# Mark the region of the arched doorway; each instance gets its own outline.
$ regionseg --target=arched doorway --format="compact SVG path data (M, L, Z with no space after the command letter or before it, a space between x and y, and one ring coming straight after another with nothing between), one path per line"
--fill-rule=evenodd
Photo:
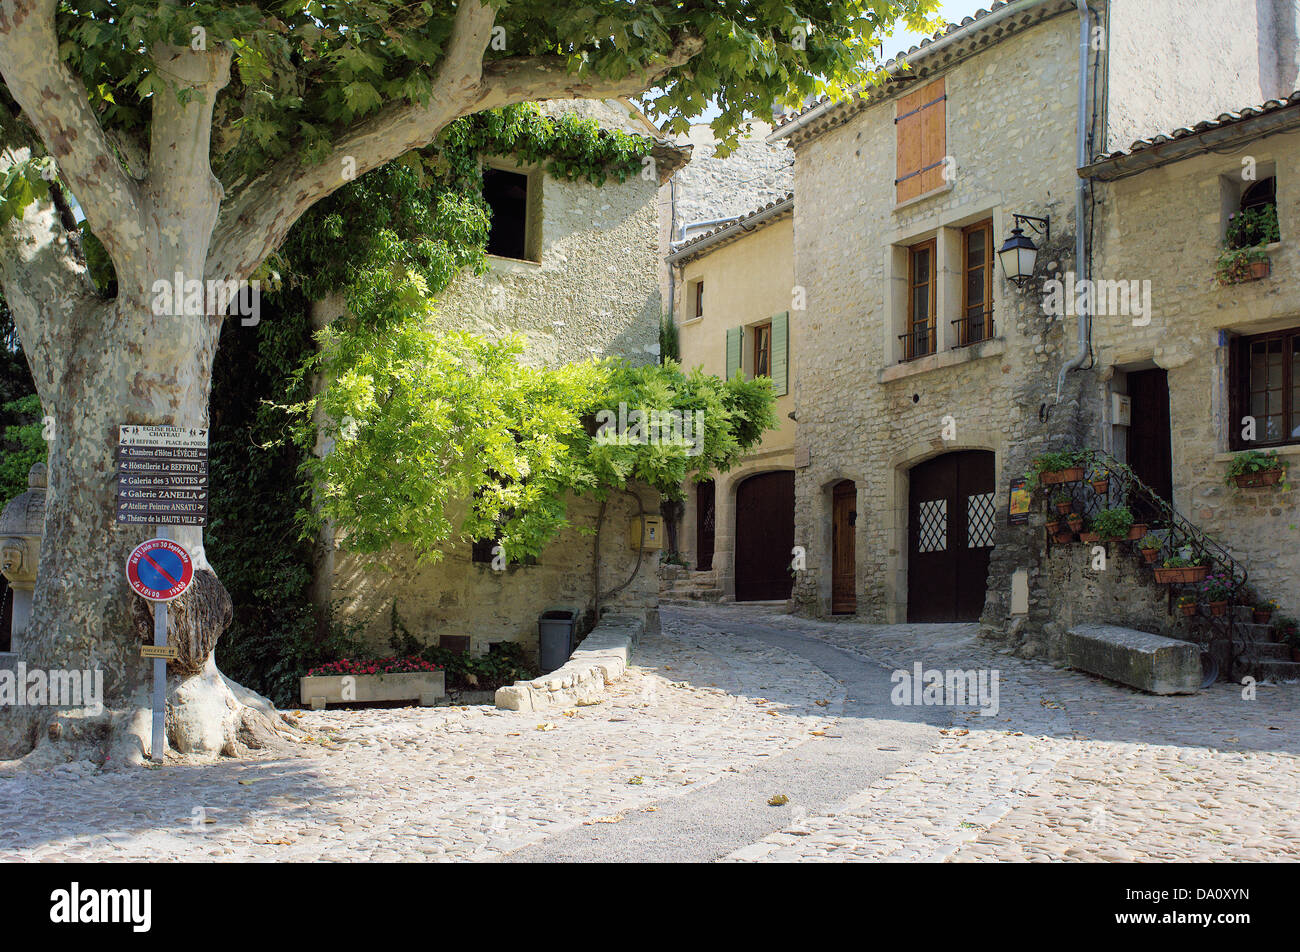
M977 621L983 609L996 512L994 454L986 451L959 451L940 456L914 466L909 473L908 530L908 622Z
M857 518L857 495L855 482L845 479L834 486L832 492L832 589L831 608L833 614L852 614L856 612L856 568L855 529Z
M793 586L793 575L790 570L794 540L794 472L777 471L751 476L739 485L736 496L735 595L737 601L789 599Z

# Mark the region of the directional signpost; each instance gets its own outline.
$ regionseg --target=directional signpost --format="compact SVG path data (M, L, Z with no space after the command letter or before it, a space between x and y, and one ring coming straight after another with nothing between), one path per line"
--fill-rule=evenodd
M142 646L141 656L154 659L152 760L163 762L166 673L166 663L179 655L176 647L167 645L168 602L186 592L193 579L193 565L189 550L169 537L168 526L204 526L207 514L208 432L206 428L141 425L119 426L116 522L131 525L157 524L157 536L134 548L126 563L127 582L135 593L155 603L153 646Z

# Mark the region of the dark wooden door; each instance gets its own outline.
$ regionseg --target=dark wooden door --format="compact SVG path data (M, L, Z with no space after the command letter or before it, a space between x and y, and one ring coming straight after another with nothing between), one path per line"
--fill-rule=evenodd
M846 480L839 483L833 488L832 525L832 614L851 614L856 612L856 589L855 528L857 517L856 487L853 481Z
M1172 503L1172 464L1170 407L1167 371L1160 369L1131 372L1126 376L1130 402L1130 422L1127 447L1127 460L1137 477L1167 502ZM1162 522L1160 512L1135 496L1128 501L1136 521L1156 526Z
M909 474L908 532L908 620L912 622L977 621L983 608L996 509L995 496L994 454L984 451L965 451L947 454L915 466Z
M793 576L790 570L794 540L794 472L778 471L750 477L739 485L736 500L736 547L735 568L737 601L786 599L790 597L793 585Z
M709 479L696 485L697 545L697 570L711 570L715 545L715 482Z

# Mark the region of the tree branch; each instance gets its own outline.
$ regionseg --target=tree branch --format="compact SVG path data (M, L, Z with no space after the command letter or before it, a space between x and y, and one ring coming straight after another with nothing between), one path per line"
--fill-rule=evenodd
M83 85L59 59L54 17L58 0L0 0L0 72L10 93L22 108L24 116L38 131L49 154L57 161L60 173L81 206L94 233L116 261L128 247L141 241L145 233L140 207L138 184L128 177L114 157L115 153L89 104Z
M446 51L434 81L435 96L426 104L396 103L363 120L339 138L327 158L314 165L297 156L283 160L241 189L222 206L205 268L209 279L245 279L282 242L290 227L308 208L349 181L433 140L446 124L465 113L479 91L483 70L483 56L491 37L496 12L479 0L460 0Z

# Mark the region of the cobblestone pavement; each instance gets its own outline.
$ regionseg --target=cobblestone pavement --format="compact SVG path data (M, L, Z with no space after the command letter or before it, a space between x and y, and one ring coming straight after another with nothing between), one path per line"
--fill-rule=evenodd
M0 780L0 859L374 860L527 858L550 843L609 834L613 824L642 825L662 840L692 837L687 807L743 776L756 791L785 764L829 750L836 737L871 737L897 761L848 777L844 795L831 803L797 793L783 806L765 807L763 828L717 852L731 860L848 860L1199 859L1300 859L1300 685L1259 685L1255 700L1243 700L1241 687L1222 685L1192 697L1154 698L1085 676L1005 656L975 637L974 626L877 626L804 620L745 605L664 610L664 632L644 639L630 670L601 703L542 715L469 708L302 712L301 723L313 739L295 756L210 764L183 764L98 775L79 765ZM877 669L999 669L999 711L990 718L971 710L893 707L885 697L850 698L829 646ZM887 675L853 683L855 692L884 693Z

